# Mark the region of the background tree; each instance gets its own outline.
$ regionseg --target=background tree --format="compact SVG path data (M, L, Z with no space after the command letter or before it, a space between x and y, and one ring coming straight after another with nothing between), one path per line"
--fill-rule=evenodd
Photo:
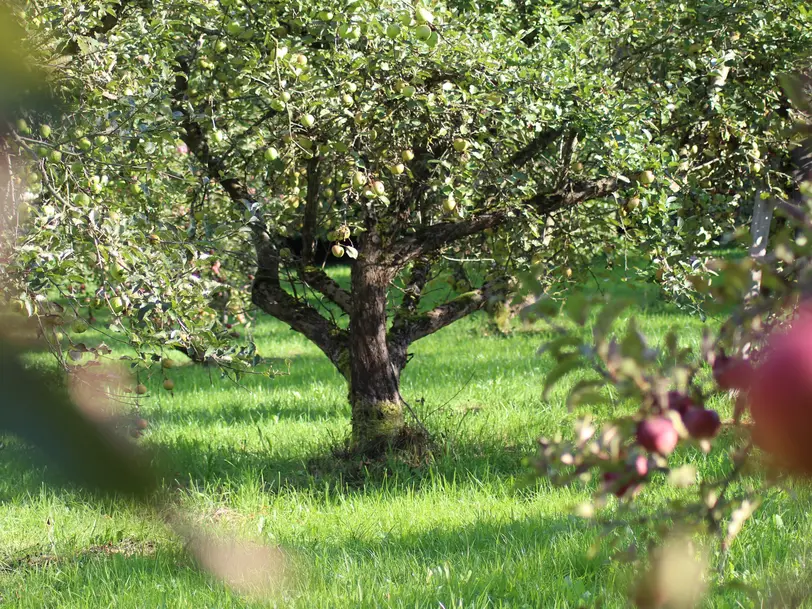
M7 269L29 314L54 315L56 327L74 317L73 334L84 332L91 315L69 289L91 286L90 304L113 312L112 333L137 348L136 366L145 367L175 346L240 373L259 361L253 348L234 346L211 295L228 292L230 313L244 315L252 305L284 322L316 344L348 381L355 451L373 453L400 435L405 423L399 383L412 343L475 311L508 301L516 271L533 263L549 284L563 267L590 260L598 244L642 246L671 270L713 243L760 191L784 198L791 189L787 139L782 132L790 113L775 76L805 61L809 47L808 15L791 0L674 3L654 0L595 3L587 6L514 4L278 3L223 1L61 3L20 13L53 72L52 85L72 111L57 122L41 114L16 122L11 154L30 157L29 172L17 178L31 201L13 210L20 225L14 263ZM333 256L351 258L351 285L341 285L327 274L317 244L329 240ZM425 298L438 275L452 272L457 292L447 299ZM53 311L45 304L57 288L73 312ZM76 337L53 331L55 349Z

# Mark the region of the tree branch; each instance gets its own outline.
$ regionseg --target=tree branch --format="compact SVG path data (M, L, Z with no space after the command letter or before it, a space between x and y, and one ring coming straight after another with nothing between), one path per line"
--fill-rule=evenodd
M425 313L403 317L391 327L388 337L391 353L403 354L404 364L406 351L410 344L433 333L474 312L484 308L490 299L499 296L504 295L507 285L504 280L494 280L485 284L480 288L461 295Z
M122 0L114 5L112 14L108 13L102 19L100 24L90 29L85 35L85 37L95 38L95 37L106 34L118 25L124 10L133 0ZM80 47L78 41L73 39L64 46L61 50L61 54L72 56L80 53Z
M309 286L323 295L338 306L344 312L349 314L352 306L352 295L344 289L323 270L314 266L306 266L301 273L301 279Z
M508 162L508 166L515 168L520 168L530 161L540 152L561 136L564 132L564 128L551 128L536 135L525 147L514 153Z
M312 265L315 248L315 231L318 218L318 198L320 182L320 164L318 154L314 154L307 164L307 192L304 210L302 230L302 262L304 266Z
M253 213L249 223L257 259L257 271L252 290L252 302L261 309L304 335L321 349L343 374L342 358L348 347L346 333L304 301L290 295L281 285L279 274L279 256L277 247L259 213ZM176 78L173 94L173 110L182 113L182 129L181 138L212 181L218 181L233 203L242 210L246 206L253 209L255 203L246 186L236 178L226 176L226 168L223 159L213 155L200 125L194 118L187 105L186 98L190 66L186 58L178 58L179 72Z
M507 210L499 210L472 217L468 220L457 222L444 222L424 227L394 243L388 253L387 263L398 268L402 268L411 261L465 237L499 226L513 216ZM523 205L534 210L538 214L545 215L566 207L571 207L589 200L605 197L617 190L620 186L615 178L608 177L593 181L586 180L570 182L552 193L540 193L524 201Z

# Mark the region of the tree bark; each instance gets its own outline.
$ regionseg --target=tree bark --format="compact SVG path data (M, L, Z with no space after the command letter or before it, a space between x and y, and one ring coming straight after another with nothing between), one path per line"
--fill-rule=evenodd
M388 286L391 280L391 269L365 257L354 264L352 271L353 306L350 323L350 385L349 398L352 410L352 448L354 452L370 455L383 451L404 429L404 415L403 402L399 392L400 369L392 363L387 342L387 326L386 307Z
M760 193L755 196L753 213L751 225L751 241L750 255L754 260L759 261L764 257L767 251L767 245L769 238L770 229L773 213L773 206L772 202L761 198ZM748 301L753 299L760 293L762 274L760 269L754 268L751 274L752 285L746 297Z

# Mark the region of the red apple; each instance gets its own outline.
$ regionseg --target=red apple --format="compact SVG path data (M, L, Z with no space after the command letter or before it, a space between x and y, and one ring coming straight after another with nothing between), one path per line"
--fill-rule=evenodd
M648 472L648 461L646 457L642 455L638 455L627 467L626 471L620 472L605 472L603 475L604 486L608 489L612 489L613 494L620 498L626 495L630 490L633 495L640 488L639 482L645 477ZM613 488L620 479L626 480L626 482L616 488Z
M692 399L688 396L682 393L675 391L671 391L667 394L668 406L669 409L674 410L682 415L689 409L696 406Z
M762 352L759 365L755 372L749 396L750 411L753 421L753 437L755 442L791 470L806 475L812 475L812 442L809 437L812 426L812 321L807 315L797 320L786 332L773 335L768 342L768 348Z
M721 424L717 411L705 409L700 407L692 406L682 413L682 419L685 426L691 437L699 439L715 437L718 432Z
M753 369L751 364L748 360L720 355L715 360L713 366L713 371L714 377L719 387L726 390L738 389L747 390L753 377Z
M674 449L678 442L678 434L671 421L668 417L660 416L647 419L639 423L637 430L637 440L640 445L649 451L665 456L669 455Z

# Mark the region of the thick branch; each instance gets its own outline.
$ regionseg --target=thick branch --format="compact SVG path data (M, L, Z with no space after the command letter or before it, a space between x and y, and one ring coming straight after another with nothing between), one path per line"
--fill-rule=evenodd
M546 214L566 207L570 207L590 200L603 198L615 192L620 186L615 178L607 177L595 181L585 180L568 183L553 193L540 193L527 200L526 204L534 208L539 214Z
M315 154L307 163L307 192L305 204L302 231L302 239L303 243L302 252L302 263L306 266L312 264L315 250L315 231L318 218L318 200L320 181L320 169L319 156Z
M388 340L390 351L393 355L393 362L397 365L405 365L406 351L410 344L435 332L485 307L490 299L504 294L507 284L503 281L492 281L487 283L480 288L461 295L452 300L424 313L402 318L394 323L389 333Z
M302 280L312 288L326 297L335 304L343 311L348 314L350 313L352 304L352 298L350 293L345 290L325 272L320 268L312 266L308 266L303 269L301 276Z
M507 219L508 213L501 211L475 216L469 220L457 222L444 222L424 227L394 243L388 253L388 263L401 268L415 259L441 248L448 244L463 238L500 225Z
M512 217L508 212L500 210L476 216L468 220L457 222L443 222L422 228L394 243L389 252L389 264L400 268L419 257L441 248L460 239L500 225ZM573 206L589 200L605 197L618 189L619 185L615 178L603 178L595 181L568 182L565 186L552 193L540 193L524 201L525 206L531 208L540 215L548 214L563 208Z
M288 294L281 285L279 277L279 257L277 247L259 213L254 213L249 223L257 258L257 271L252 292L252 300L260 309L282 321L298 332L302 333L322 350L341 371L342 356L347 348L346 335L334 324L319 313L314 307ZM189 66L187 59L178 58L180 72L176 78L173 96L173 109L183 115L181 138L204 169L209 178L219 182L234 204L242 210L247 206L252 207L255 203L246 186L238 178L227 177L224 160L213 155L200 125L195 119L185 102L188 84Z
M540 133L523 148L516 152L508 161L508 166L515 168L520 168L531 160L540 152L561 136L564 130L559 127L554 129L549 129Z

